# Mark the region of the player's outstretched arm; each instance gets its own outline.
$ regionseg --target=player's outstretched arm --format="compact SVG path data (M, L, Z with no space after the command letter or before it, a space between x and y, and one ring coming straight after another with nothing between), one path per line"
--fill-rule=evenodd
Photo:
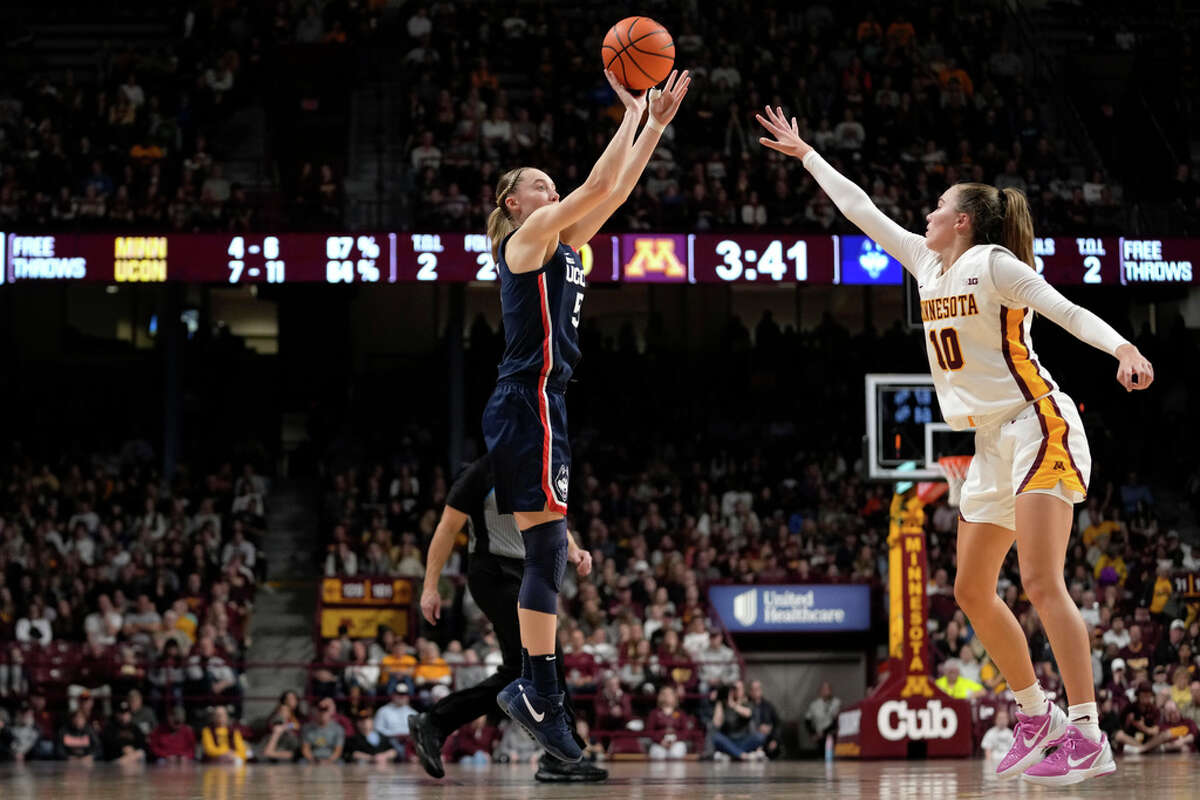
M640 98L642 105L632 108L628 107L616 133L593 167L584 183L560 201L539 208L526 218L513 236L513 241L524 247L561 238L561 233L606 200L616 185L642 115L644 100Z
M992 257L990 265L993 283L1001 294L1016 304L1026 306L1043 315L1081 340L1117 358L1119 362L1116 379L1128 391L1147 389L1154 380L1153 366L1137 349L1101 318L1089 310L1072 302L1026 264L1006 253L998 252Z
M681 73L673 70L662 90L650 89L649 120L638 135L631 149L627 150L616 185L605 201L561 233L562 242L576 249L587 243L631 194L659 142L663 130L674 118L690 85L690 75L686 70ZM605 72L610 84L625 106L627 115L636 112L640 120L642 109L646 107L646 95L635 97L619 83L611 72Z
M766 106L766 116L756 113L756 119L774 138L760 137L759 144L800 160L845 217L880 245L914 274L918 259L927 253L923 237L905 230L876 207L864 191L826 162L799 134L798 122L795 117L788 120L782 109Z

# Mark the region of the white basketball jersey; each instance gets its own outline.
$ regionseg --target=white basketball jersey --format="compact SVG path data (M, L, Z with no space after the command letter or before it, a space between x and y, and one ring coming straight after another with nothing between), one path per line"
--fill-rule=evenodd
M1012 253L999 245L978 245L969 249L947 270L941 274L941 259L931 252L916 264L926 347L931 373L945 421L955 430L985 426L1016 414L1024 405L1058 388L1038 361L1029 336L1033 311L1003 298L991 279L990 261L995 253Z

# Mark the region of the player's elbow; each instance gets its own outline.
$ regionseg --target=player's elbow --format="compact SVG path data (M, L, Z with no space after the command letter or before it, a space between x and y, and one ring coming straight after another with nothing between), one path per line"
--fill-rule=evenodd
M617 184L617 180L616 175L602 172L590 175L584 185L589 195L599 198L605 197L613 192Z

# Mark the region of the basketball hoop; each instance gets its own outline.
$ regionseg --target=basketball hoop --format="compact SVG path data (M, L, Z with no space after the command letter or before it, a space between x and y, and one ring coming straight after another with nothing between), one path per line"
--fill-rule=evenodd
M951 456L944 456L937 459L937 463L948 480L954 480L961 481L965 480L968 469L973 457L968 455L953 455Z
M952 455L937 458L937 462L940 469L945 474L948 486L948 495L947 500L948 504L955 507L959 505L960 494L962 486L965 481L972 457L968 455Z

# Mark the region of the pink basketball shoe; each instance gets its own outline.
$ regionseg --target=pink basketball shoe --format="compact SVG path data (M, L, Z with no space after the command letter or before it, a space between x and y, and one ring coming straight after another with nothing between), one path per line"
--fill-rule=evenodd
M1010 778L1020 775L1044 757L1044 750L1051 743L1063 736L1068 726L1067 715L1056 705L1049 702L1049 712L1032 718L1017 711L1013 746L997 767L996 773L999 777Z
M1085 736L1074 726L1068 725L1064 736L1052 744L1058 746L1050 755L1024 772L1022 779L1035 784L1057 786L1079 783L1088 778L1109 774L1116 772L1116 765L1107 736L1102 736L1100 741L1094 742Z

